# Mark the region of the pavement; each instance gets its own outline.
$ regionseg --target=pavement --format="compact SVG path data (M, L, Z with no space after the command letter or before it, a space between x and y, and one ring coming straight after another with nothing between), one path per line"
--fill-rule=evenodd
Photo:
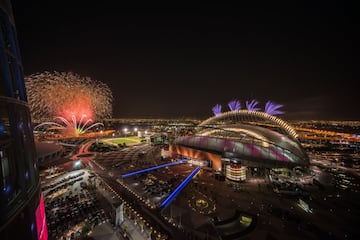
M151 240L150 236L145 236L144 232L142 233L137 225L133 225L135 224L130 220L126 218L123 223L122 223L120 227L114 227L112 224L108 223L104 223L96 226L89 235L91 237L95 240L129 240L127 239L134 240ZM122 235L124 229L126 229L127 234L127 238Z
M113 240L118 239L123 240L121 239L142 240L149 240L151 239L146 232L141 230L139 225L135 225L134 221L130 219L124 214L124 220L119 226L115 227L109 223L102 224L94 228L92 233L90 236L97 240L109 240L107 239ZM119 202L118 201L115 196L115 195L101 187L98 187L98 189L103 196L108 200L110 204L115 205ZM123 233L126 228L127 238L123 237L121 233Z
M310 214L305 212L297 206L298 198L292 199L275 194L272 189L268 187L264 179L249 178L247 182L239 184L241 191L235 192L233 187L226 184L226 182L220 182L211 177L202 176L197 176L193 182L197 181L197 186L191 185L184 189L182 194L173 201L172 205L163 211L164 215L173 217L176 221L181 223L184 228L193 229L195 225L200 227L204 224L209 224L209 219L189 210L187 201L184 201L183 195L191 195L192 191L200 191L212 196L216 201L216 210L215 216L222 220L225 220L231 217L236 209L248 212L258 217L257 228L246 236L249 239L266 239L270 238L283 239L317 239L321 238L332 239L328 234L337 236L340 240L348 230L348 226L344 231L345 224L340 224L339 228L334 228L334 221L343 214L351 215L344 211L339 214L341 209L334 208L335 204L329 204L330 200L324 201L320 198L309 201L310 208L314 208L314 213ZM149 239L131 219L127 219L124 215L125 220L119 227L113 228L110 223L110 228L105 227L106 225L95 232L96 239L119 239L123 239L120 233L125 228L128 234L128 239ZM107 198L110 203L114 203L113 194L104 190L103 195ZM315 223L319 230L306 229L306 223ZM287 221L285 212L296 217ZM279 215L273 214L276 209L284 212ZM209 235L206 238L216 239L216 235ZM353 209L351 211L352 215L356 216L357 210ZM324 192L314 193L316 195L323 196ZM87 148L84 147L81 152L86 154ZM329 213L329 207L331 211L337 211L337 214ZM88 163L92 163L98 167L95 160ZM325 203L330 206L324 207ZM326 218L329 221L322 221ZM101 238L104 236L108 238Z
M121 237L118 231L114 230L113 226L109 223L106 223L98 225L92 230L91 234L89 234L89 236L96 240L114 240L125 239Z

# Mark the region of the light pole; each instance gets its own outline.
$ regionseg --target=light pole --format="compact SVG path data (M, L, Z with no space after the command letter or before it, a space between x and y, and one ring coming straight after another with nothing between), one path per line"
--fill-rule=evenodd
M180 217L179 228L182 228L182 224L181 220L182 214L180 212Z

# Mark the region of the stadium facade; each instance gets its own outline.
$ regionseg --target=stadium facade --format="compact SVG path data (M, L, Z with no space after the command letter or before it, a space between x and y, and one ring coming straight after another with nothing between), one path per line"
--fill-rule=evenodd
M10 1L4 0L0 0L0 114L0 226L0 235L2 240L13 239L47 239L47 234L44 204L40 189L39 176L33 134L24 81L23 69L18 45L14 20Z
M219 114L206 120L198 125L197 132L193 135L178 137L170 147L170 151L172 155L179 155L191 158L194 164L210 167L217 171L222 172L228 179L236 181L246 180L247 168L257 169L276 168L284 167L289 168L300 166L305 167L309 165L309 159L297 138L296 131L287 123L281 119L263 112L244 110L238 110Z

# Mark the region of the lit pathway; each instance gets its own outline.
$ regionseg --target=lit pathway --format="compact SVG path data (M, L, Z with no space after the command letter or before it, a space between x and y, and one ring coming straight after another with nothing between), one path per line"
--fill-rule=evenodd
M139 225L135 225L133 220L129 219L124 214L124 221L125 222L121 223L120 229L125 229L128 234L129 239L138 240L146 240L150 239L148 235L144 232L146 231L141 232ZM109 202L113 204L114 203L113 194L108 191L104 190L103 188L99 187L98 189L101 193ZM118 238L113 238L116 239L124 239L120 235L120 233L117 233ZM104 240L107 238L94 238L97 240ZM119 231L115 229L111 230L114 232L118 232ZM112 236L116 235L114 234L115 235L110 235ZM109 235L106 236L109 237Z

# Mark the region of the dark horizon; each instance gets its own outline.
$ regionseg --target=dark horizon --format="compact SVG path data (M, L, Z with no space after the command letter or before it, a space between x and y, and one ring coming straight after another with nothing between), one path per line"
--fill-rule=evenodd
M230 100L238 99L244 108L246 100L256 99L262 109L268 100L284 105L282 118L292 120L360 120L360 112L354 107L359 102L352 74L353 70L352 55L357 48L352 45L355 26L351 20L353 15L351 6L338 2L329 3L325 6L316 4L306 5L297 3L284 5L236 6L231 4L180 6L136 6L124 5L120 8L111 4L106 5L61 3L34 3L13 0L14 14L25 76L45 71L70 71L106 83L112 90L114 99L113 118L128 118L157 117L171 118L186 117L206 118L212 116L212 107L220 103L225 111Z

